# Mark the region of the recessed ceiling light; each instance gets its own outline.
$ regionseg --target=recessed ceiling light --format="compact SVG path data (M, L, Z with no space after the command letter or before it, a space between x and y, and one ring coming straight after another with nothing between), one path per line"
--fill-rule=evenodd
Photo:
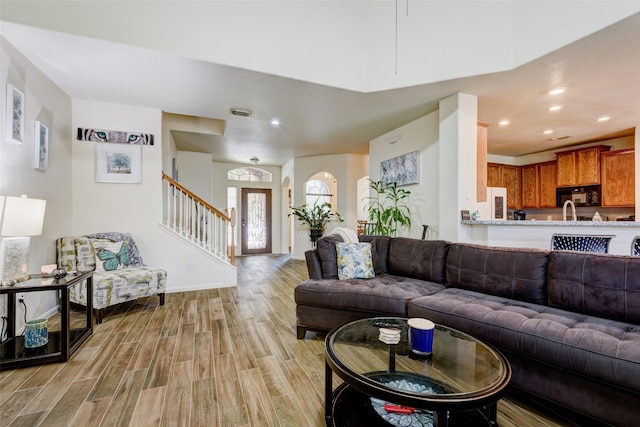
M271 122L272 125L277 126L280 124L279 120L275 119L272 119Z
M598 122L605 122L609 120L611 118L608 116L602 116L597 119Z
M547 130L546 130L542 133L546 135L553 133L553 130L549 129Z
M557 105L550 107L548 110L552 112L558 111L561 110L562 106L558 105Z
M499 123L500 126L505 126L509 124L511 122L508 120L501 120Z
M566 87L559 87L551 89L548 92L548 94L553 95L557 95L563 93L565 90L566 92Z

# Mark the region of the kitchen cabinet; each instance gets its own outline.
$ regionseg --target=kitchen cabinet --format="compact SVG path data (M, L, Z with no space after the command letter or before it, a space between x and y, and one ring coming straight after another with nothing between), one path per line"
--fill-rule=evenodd
M539 202L539 208L551 208L556 207L556 197L557 177L557 166L556 161L549 161L538 164L539 186L540 195Z
M634 149L624 149L601 153L602 202L602 206L607 207L626 207L635 205L635 156Z
M487 163L487 187L502 187L502 165L495 163Z
M522 175L522 208L545 208L556 207L556 188L557 172L556 161L545 162L527 165L521 167Z
M529 164L521 167L522 177L522 208L535 208L539 207L540 195L540 189L539 170L537 164Z
M600 154L609 150L610 146L598 145L586 148L556 153L557 171L557 186L561 187L585 185L595 185L600 184Z
M520 167L511 165L494 163L487 163L487 183L488 187L505 187L507 192L507 209L520 209L522 206L522 180Z

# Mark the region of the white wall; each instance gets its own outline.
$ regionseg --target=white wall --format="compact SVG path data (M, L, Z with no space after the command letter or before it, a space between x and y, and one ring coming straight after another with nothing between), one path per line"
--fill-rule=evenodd
M292 206L298 206L304 203L306 198L304 184L311 176L319 172L327 172L333 175L337 181L337 204L335 208L343 217L344 223L330 223L325 231L327 235L335 226L346 227L355 230L357 226L357 180L368 174L367 155L342 154L338 155L317 156L297 158L292 162L293 167ZM312 248L308 230L297 221L293 221L292 240L292 257L296 259L304 259L304 252ZM290 171L290 164L286 169Z
M162 116L161 110L82 100L73 100L72 129L79 127L137 131L155 134L154 146L142 146L142 184L130 184L96 183L95 178L95 147L97 143L84 141L73 141L73 180L71 191L74 196L72 207L73 217L73 234L78 235L110 231L128 232L132 234L147 265L167 269L167 292L172 292L232 285L236 285L235 270L224 267L196 249L164 231L160 225L162 221L162 182L161 175L163 162L162 145Z
M71 150L71 99L13 48L4 38L0 38L0 195L16 196L26 193L29 197L47 200L46 210L42 235L31 237L29 272L40 272L40 265L56 263L55 239L72 232L73 196L71 189L72 173ZM25 94L24 141L21 145L6 139L6 88L8 82ZM49 148L48 171L34 169L34 120L40 121L49 127ZM25 296L25 302L28 308L28 321L51 311L57 303L57 297L53 291L46 293L30 293ZM17 325L21 329L23 322L22 309L18 306ZM0 301L0 314L6 313L3 307L6 303L6 296L1 296Z
M177 156L179 180L180 184L182 185L206 202L212 204L213 195L212 182L213 184L212 171L212 157L211 153L203 153L178 151ZM220 206L226 207L226 204Z
M439 112L435 111L403 126L393 130L371 141L369 145L369 162L370 178L375 181L380 180L380 165L382 161L415 151L420 151L420 166L419 183L401 187L411 192L409 205L412 211L412 226L410 230L402 229L398 231L398 236L413 237L419 238L422 234L423 224L429 225L430 238L437 238L439 227L439 201L440 197L439 176L441 168L439 154ZM392 145L390 142L397 139Z

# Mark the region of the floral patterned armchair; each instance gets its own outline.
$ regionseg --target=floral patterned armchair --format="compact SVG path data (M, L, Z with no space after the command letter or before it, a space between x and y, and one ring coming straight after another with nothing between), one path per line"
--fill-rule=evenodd
M160 305L164 305L164 301L167 273L163 269L147 267L143 262L137 247L130 234L126 233L98 233L93 235L83 236L68 236L59 238L56 242L58 267L71 271L94 271L93 280L93 307L97 325L102 323L105 308L117 304L156 294L158 295ZM84 286L75 286L70 289L70 301L78 304L86 305L86 294Z

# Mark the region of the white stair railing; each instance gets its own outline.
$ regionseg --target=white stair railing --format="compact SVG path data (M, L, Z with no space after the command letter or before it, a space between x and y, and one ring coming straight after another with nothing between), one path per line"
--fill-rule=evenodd
M167 175L163 172L163 224L172 231L204 250L235 265L235 251L234 244L235 208L228 213L224 213L213 207ZM231 233L227 232L231 227ZM227 238L230 233L231 239Z

